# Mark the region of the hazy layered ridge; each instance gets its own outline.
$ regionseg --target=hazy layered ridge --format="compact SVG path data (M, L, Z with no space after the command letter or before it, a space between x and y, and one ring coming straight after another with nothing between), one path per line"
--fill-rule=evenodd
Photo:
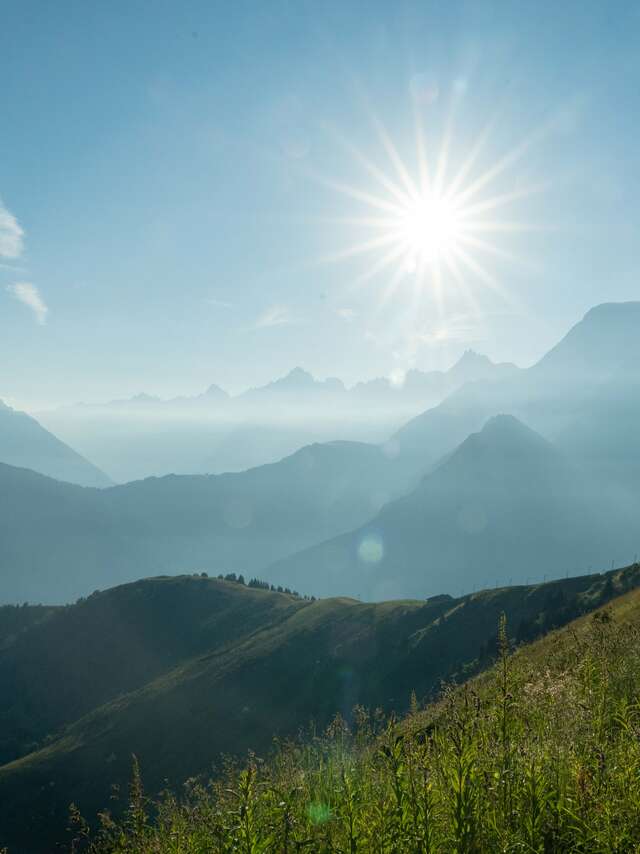
M486 357L468 350L448 371L409 371L400 383L382 377L347 388L339 379L318 380L299 367L273 382L232 397L214 385L200 395L163 400L143 393L126 400L116 400L100 405L81 404L37 415L45 424L101 464L120 482L168 473L210 473L236 471L278 460L307 444L338 439L380 443L413 415L440 402L448 393L475 379L500 380L519 372L513 364L495 364Z
M398 596L427 596L436 592L459 593L497 583L523 582L528 578L555 577L584 571L590 565L605 564L613 558L633 559L637 536L640 501L628 499L612 506L607 497L551 444L511 416L497 416L489 420L480 432L471 435L408 495L389 504L362 528L274 564L268 574L282 583L300 585L317 595L331 595L336 591L373 600Z
M215 476L168 476L104 490L84 489L43 477L31 471L0 465L0 601L68 601L97 588L155 573L178 573L192 569L258 574L272 561L366 521L389 498L401 491L404 481L382 449L364 444L338 442L307 447L280 462L240 473Z
M0 462L16 466L28 468L57 479L85 486L105 487L113 482L95 466L44 428L33 418L23 412L17 411L6 405L0 399Z
M274 734L289 735L313 718L320 727L338 711L349 717L355 703L405 710L412 689L421 697L437 690L442 679L464 671L467 675L490 662L487 650L494 646L498 616L504 611L518 639L529 639L596 606L640 582L638 566L616 573L571 579L550 584L482 592L459 599L441 596L427 602L392 602L369 605L346 599L306 602L289 596L204 578L149 579L95 595L87 601L52 613L14 639L0 654L0 691L16 700L1 710L4 766L0 767L0 843L19 841L20 851L42 851L64 836L69 801L73 800L91 817L109 801L111 783L127 784L132 751L140 758L148 787L154 792L168 779L175 786L194 773L208 772L221 753L268 750Z
M470 383L413 421L380 447L345 441L307 447L274 465L217 477L168 477L129 484L103 493L71 489L4 466L0 472L0 500L3 504L0 564L4 570L1 600L29 599L63 601L111 583L155 573L201 569L257 574L273 563L272 577L308 591L380 597L464 590L497 580L583 571L591 564L630 560L639 549L635 533L638 529L640 435L636 428L640 303L595 308L536 366L504 381ZM524 414L558 441L556 451L520 429L518 442L511 442L506 431L492 431L491 455L478 439L465 446L466 438L497 413ZM521 531L541 551L536 569L531 549L522 559L517 550ZM406 502L377 516L382 506L411 489L416 490ZM309 554L277 562L342 533L344 537ZM546 448L547 462L537 471L539 448ZM459 443L466 449L444 462Z
M640 301L615 304L603 304L592 309L569 331L567 335L536 364L501 382L470 382L449 396L439 405L413 418L396 433L393 440L401 452L411 457L422 451L435 461L471 433L480 429L487 418L500 413L508 413L516 416L547 438L553 439L566 432L579 429L588 417L588 403L596 399L609 382L617 385L620 398L631 402L637 398L637 384L640 378ZM638 455L640 443L631 441L626 444L624 452Z

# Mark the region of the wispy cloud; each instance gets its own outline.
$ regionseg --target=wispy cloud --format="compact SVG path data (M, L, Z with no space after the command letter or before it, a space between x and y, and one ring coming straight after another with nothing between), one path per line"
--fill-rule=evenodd
M393 343L392 355L397 361L406 366L413 366L422 350L436 350L462 344L469 346L476 346L482 342L482 336L478 326L464 320L454 318L445 325L439 325L431 328L417 329L407 334Z
M254 326L257 329L267 328L295 323L296 319L290 309L290 308L284 305L274 305L265 310L257 319Z
M23 282L10 285L6 288L11 295L33 311L37 323L43 325L46 323L48 308L41 295L37 287L31 283Z
M21 256L23 249L23 244L24 232L14 215L9 212L0 201L0 258L16 259Z
M336 310L336 313L339 317L347 322L350 322L356 317L357 313L354 309L347 307L341 307Z
M7 259L12 262L21 258L24 248L24 231L15 217L3 204L0 199L0 260ZM29 282L18 282L7 286L8 293L26 306L33 312L36 322L42 326L46 323L48 308L36 285ZM8 270L15 274L27 272L26 269L13 263L0 263L0 269Z
M453 322L414 334L416 345L438 346L439 344L474 341L474 343L478 341L479 331L478 326L470 323L459 322L453 321Z
M481 346L486 339L486 332L480 319L472 314L450 315L446 322L434 324L421 324L390 328L369 328L364 331L364 339L377 349L391 356L400 371L405 371L416 366L419 361L426 357L430 360L439 352L445 358L461 346L470 347Z
M209 306L228 309L233 308L233 303L229 302L218 299L214 297L208 297L205 301Z

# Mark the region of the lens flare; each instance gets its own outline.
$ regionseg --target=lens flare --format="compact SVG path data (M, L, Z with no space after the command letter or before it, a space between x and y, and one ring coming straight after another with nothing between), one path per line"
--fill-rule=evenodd
M384 546L381 538L376 535L369 535L364 537L358 546L357 554L360 561L366 564L375 564L380 562L384 555Z

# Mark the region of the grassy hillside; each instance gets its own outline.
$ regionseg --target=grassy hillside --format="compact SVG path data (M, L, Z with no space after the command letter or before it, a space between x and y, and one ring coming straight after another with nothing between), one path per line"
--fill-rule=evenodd
M173 786L218 764L222 753L238 755L249 749L268 752L274 735L287 738L314 720L320 730L339 712L348 721L355 705L405 712L413 690L421 699L435 696L443 679L464 679L491 663L500 613L505 612L517 638L527 640L609 600L614 594L640 583L640 566L621 571L534 586L491 590L457 599L441 595L426 601L368 604L346 599L312 601L213 579L191 577L150 579L97 594L76 605L61 609L17 637L0 654L0 695L13 698L0 712L4 764L0 769L0 841L23 853L49 851L65 834L69 802L75 801L88 817L109 803L111 783L125 791L133 752L140 758L149 790L158 791L168 779Z
M416 705L402 722L361 711L351 728L337 718L322 735L285 743L266 764L252 756L244 765L227 768L220 779L206 787L192 783L180 799L168 794L151 808L145 800L136 767L125 822L115 825L107 816L90 849L103 854L242 851L405 852L476 854L487 852L591 852L600 854L640 852L640 631L640 593L635 591L510 656L505 625L498 639L498 661L490 671L459 689L447 691L438 703L422 711ZM80 822L78 844L87 844Z
M149 580L122 586L103 593L97 593L74 605L55 609L51 618L14 637L0 654L0 693L13 701L0 707L0 764L27 752L58 729L108 701L131 691L198 655L214 653L228 644L236 644L260 628L283 621L304 604L302 600L206 578L182 577Z
M10 605L0 606L0 648L13 644L17 636L46 618L56 610L54 607L37 605L35 606L25 603L21 605Z

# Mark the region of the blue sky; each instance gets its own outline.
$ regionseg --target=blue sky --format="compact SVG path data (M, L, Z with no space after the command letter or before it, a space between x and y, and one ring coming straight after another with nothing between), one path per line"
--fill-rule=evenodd
M165 395L196 392L213 381L233 390L261 383L299 364L320 376L337 375L347 380L447 366L469 345L497 359L531 363L594 303L639 298L637 234L639 218L640 14L635 3L585 3L191 2L38 3L5 1L0 39L0 323L1 397L33 407L80 399L97 400L145 391ZM464 268L459 281L444 273L440 299L427 279L419 286L409 271L394 277L394 266L366 279L383 250L334 257L376 234L344 220L372 215L368 204L335 188L338 183L377 197L385 194L353 149L397 183L399 178L379 136L382 123L412 177L416 176L415 109L425 129L430 156L436 154L453 115L445 185L489 123L492 130L471 171L476 179L512 152L519 152L486 188L486 196L519 196L499 209L500 222L526 224L531 230L505 229L490 236L494 249L469 252L487 275Z

